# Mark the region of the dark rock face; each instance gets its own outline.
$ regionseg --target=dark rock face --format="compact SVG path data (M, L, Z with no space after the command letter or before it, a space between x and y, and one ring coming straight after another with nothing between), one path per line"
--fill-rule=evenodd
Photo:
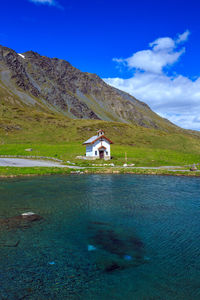
M99 119L110 121L118 121L127 123L134 123L146 127L160 129L167 126L176 126L156 115L145 103L136 99L128 94L108 85L100 78L95 74L85 73L73 67L69 62L59 59L42 56L32 51L24 53L24 58L11 49L0 46L0 83L4 73L9 72L13 86L24 91L29 95L35 97L36 101L42 102L50 107L72 118ZM9 87L12 91L15 89L10 87L10 83L7 79L2 82Z
M31 51L27 52L24 59L14 51L5 47L1 47L1 51L0 62L11 71L11 78L17 86L26 92L28 92L35 97L46 100L46 102L56 107L65 113L71 113L72 116L79 118L99 119L99 117L83 102L73 95L75 89L70 83L71 77L67 76L67 70L73 67L67 62L40 56L40 55Z

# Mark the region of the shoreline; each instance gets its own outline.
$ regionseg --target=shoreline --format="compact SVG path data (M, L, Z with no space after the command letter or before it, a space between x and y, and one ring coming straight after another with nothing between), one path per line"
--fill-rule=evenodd
M51 167L22 167L24 168L18 167L0 167L0 179L9 178L32 177L39 176L62 175L86 175L105 174L120 175L124 174L141 175L152 175L169 176L196 177L200 177L200 170L196 171L184 170L179 170L175 171L163 169L153 169L149 168L141 169L133 168L135 169L125 168L87 168L78 170L78 169L61 168Z

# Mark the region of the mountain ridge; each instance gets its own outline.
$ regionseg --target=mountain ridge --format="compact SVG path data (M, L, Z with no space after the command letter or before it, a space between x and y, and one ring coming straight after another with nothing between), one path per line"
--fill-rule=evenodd
M127 93L110 86L101 79L98 75L86 72L82 72L65 60L43 56L33 51L28 51L20 54L9 48L0 46L0 87L6 89L8 93L15 95L25 105L31 106L38 109L51 111L65 116L69 118L90 119L128 123L150 128L168 131L179 130L179 127L167 120L162 118L152 111L148 105L138 100Z

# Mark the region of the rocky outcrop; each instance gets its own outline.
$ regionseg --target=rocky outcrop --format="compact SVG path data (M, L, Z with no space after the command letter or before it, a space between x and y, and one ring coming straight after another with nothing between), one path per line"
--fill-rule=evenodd
M32 101L33 105L42 105L54 110L71 118L100 119L108 121L114 121L137 124L141 126L159 129L165 129L175 127L172 123L160 117L151 110L149 106L126 93L110 86L104 82L101 78L94 74L83 72L75 68L68 62L64 60L42 56L35 52L29 51L19 55L13 50L0 45L0 82L15 94L18 91L22 91L27 94L27 97L32 97ZM20 98L21 94L17 93ZM30 105L30 101L26 103Z

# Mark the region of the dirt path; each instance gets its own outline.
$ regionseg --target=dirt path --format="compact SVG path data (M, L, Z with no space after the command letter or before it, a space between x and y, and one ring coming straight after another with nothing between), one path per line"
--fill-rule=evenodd
M63 165L55 162L42 160L25 159L15 158L0 158L0 166L9 167L58 167L62 168L67 167L71 168L75 168L77 167L71 166Z

